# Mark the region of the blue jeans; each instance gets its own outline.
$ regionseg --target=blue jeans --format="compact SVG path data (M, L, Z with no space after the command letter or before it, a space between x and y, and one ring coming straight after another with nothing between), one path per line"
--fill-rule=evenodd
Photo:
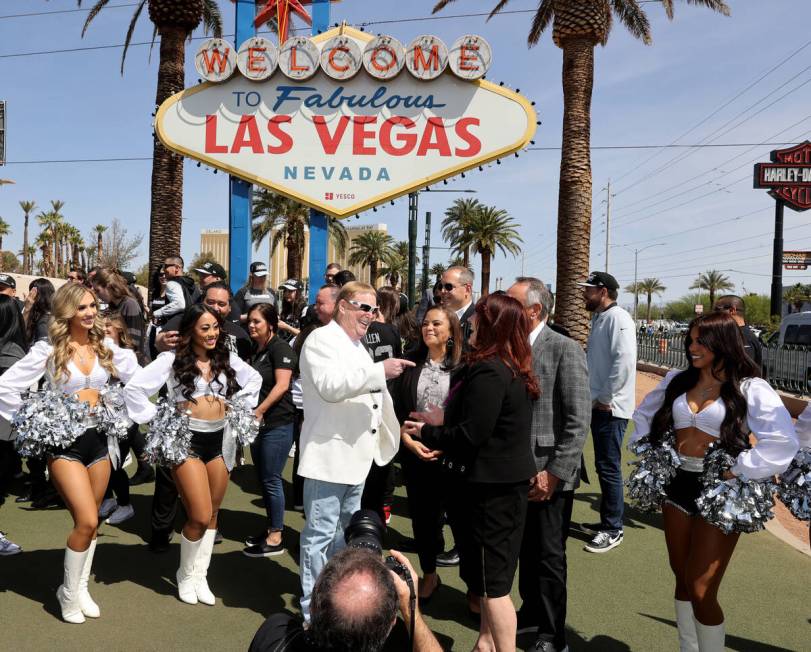
M595 465L599 480L602 494L600 506L600 518L602 530L619 531L623 530L624 488L621 468L622 444L628 420L612 416L610 412L592 409L591 427L595 456Z
M310 619L310 605L312 590L321 571L331 557L345 547L344 532L352 516L360 507L364 484L349 485L305 478L304 485L304 498L305 524L300 537L300 569L303 594L300 603L302 614L307 623Z
M251 445L251 452L262 486L262 492L270 531L282 531L284 526L285 500L282 479L282 474L293 440L293 424L289 423L270 429L260 431L256 439Z

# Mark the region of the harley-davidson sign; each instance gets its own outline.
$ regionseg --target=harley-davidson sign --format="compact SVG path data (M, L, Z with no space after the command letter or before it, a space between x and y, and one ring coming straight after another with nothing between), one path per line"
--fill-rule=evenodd
M517 93L482 79L491 62L491 49L482 37L467 34L448 47L436 36L421 36L405 46L391 36L375 36L344 26L311 38L291 37L278 49L267 39L251 39L237 52L223 39L209 39L194 58L199 73L210 81L172 96L160 106L156 119L156 133L167 148L289 197L333 216L343 218L517 151L528 145L536 130L536 115L530 103Z
M786 149L772 151L770 156L772 163L756 163L754 169L754 188L768 188L772 196L797 211L803 211L811 208L811 142L806 141L796 146Z

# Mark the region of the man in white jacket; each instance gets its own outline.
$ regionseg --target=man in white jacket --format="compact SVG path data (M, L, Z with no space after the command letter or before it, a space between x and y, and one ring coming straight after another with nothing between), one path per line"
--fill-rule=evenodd
M393 358L375 364L362 344L366 331L378 312L376 293L372 286L356 281L343 286L336 302L333 321L313 332L303 346L300 363L304 418L300 440L301 452L298 472L304 479L304 499L305 525L301 534L300 558L302 591L301 608L305 621L309 621L311 593L319 574L329 558L344 547L343 532L353 513L359 509L365 479L373 461L381 467L391 461L399 448L399 425L385 381L398 377L411 362Z
M587 310L593 313L587 347L587 358L592 404L591 430L595 455L595 464L601 488L600 523L580 525L582 529L594 536L585 547L586 551L597 553L605 552L619 545L623 538L624 489L621 466L622 444L628 421L635 409L636 343L635 323L629 313L617 305L619 284L613 276L605 272L592 272L582 285Z

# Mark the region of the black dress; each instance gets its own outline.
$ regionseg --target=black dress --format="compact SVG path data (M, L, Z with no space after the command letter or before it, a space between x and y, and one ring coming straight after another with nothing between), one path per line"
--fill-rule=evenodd
M537 472L530 442L532 400L524 381L499 359L492 358L464 367L453 376L443 426L423 426L421 439L430 449L443 450L456 469L465 468L464 473L448 472L457 475L451 490L452 520L467 532L454 533L460 554L460 573L474 594L495 598L509 595L517 566L525 520L529 481Z

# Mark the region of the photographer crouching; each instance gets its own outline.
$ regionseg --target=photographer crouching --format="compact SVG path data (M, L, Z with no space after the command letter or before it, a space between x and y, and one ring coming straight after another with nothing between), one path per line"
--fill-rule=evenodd
M360 510L353 517L345 532L347 548L333 556L321 572L312 593L310 627L305 630L301 621L287 612L271 615L257 631L248 652L406 652L441 652L441 647L419 613L414 586L414 570L405 556L393 550L386 560L381 559L381 540L384 528L377 514L369 510ZM402 616L402 622L397 619L398 610Z

